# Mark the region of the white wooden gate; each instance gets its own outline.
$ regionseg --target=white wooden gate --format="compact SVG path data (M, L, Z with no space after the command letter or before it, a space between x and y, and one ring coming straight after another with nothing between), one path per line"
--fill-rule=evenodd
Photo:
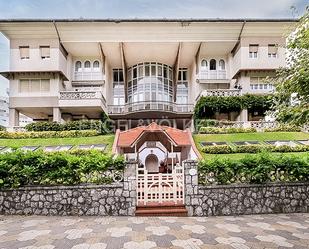
M184 173L183 166L177 163L172 170L172 173L149 173L144 166L137 167L137 206L154 205L164 205L184 204Z

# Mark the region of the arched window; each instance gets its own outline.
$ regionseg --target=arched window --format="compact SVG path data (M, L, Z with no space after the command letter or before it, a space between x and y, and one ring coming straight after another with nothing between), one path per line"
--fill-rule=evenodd
M225 70L225 62L222 58L219 62L219 70Z
M208 69L208 65L207 60L203 59L201 62L201 69L203 70L207 70Z
M90 71L91 67L91 65L90 61L85 61L84 66L85 71Z
M80 61L76 61L75 66L75 70L76 72L80 72L82 69L82 63Z
M93 62L93 70L95 71L99 71L100 67L100 65L99 60L98 62L97 60Z
M211 59L210 62L210 70L216 70L216 60L215 59Z

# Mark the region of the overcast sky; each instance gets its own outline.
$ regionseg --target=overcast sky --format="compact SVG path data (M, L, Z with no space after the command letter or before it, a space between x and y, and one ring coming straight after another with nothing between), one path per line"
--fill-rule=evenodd
M308 0L0 0L0 19L17 18L290 18L297 17L303 14L306 6L309 4ZM4 37L0 35L0 71L8 69L8 42ZM3 95L7 86L7 82L0 76L0 95Z

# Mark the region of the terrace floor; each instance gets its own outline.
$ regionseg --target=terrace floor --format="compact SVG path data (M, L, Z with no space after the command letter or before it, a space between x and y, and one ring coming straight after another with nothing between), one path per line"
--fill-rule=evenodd
M0 216L0 249L102 249L109 248L113 249L122 248L142 249L155 248L188 248L227 249L231 248L242 249L254 248L258 249L267 248L291 248L304 249L309 247L309 214L278 214L276 215L257 215L230 217L159 217L61 217L25 216Z

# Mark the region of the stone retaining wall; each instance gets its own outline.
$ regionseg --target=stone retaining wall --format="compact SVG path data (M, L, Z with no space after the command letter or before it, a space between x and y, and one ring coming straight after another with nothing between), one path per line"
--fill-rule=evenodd
M304 212L309 212L309 183L275 183L271 184L229 185L224 185L204 186L198 185L198 178L197 174L195 175L190 174L190 169L197 169L197 166L195 162L188 162L185 168L186 199L185 201L189 216L205 216L228 215L258 214L267 213L281 213Z
M127 164L124 173L123 182L107 185L91 185L69 186L27 187L10 190L0 190L0 214L41 215L98 215L121 216L134 215L136 207L135 164Z
M32 214L39 215L133 215L136 209L133 207L135 196L130 196L130 192L123 189L123 184L118 184L116 185L81 186L38 187L32 187L22 188L15 190L10 190L0 191L0 214L21 214L28 215Z

